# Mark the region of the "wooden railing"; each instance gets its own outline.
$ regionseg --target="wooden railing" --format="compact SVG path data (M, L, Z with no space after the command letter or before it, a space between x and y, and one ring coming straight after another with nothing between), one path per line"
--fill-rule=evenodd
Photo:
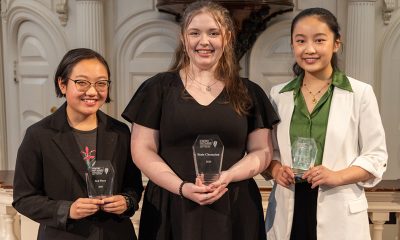
M20 222L17 215L17 211L11 206L12 200L12 185L14 173L13 171L0 171L0 239L5 240L15 240L20 239Z
M384 240L383 237L384 223L389 220L389 216L391 212L396 213L398 233L397 231L397 239L400 239L400 179L398 180L385 180L372 189L367 189L366 194L368 201L368 209L369 217L372 223L371 227L373 240ZM22 222L20 216L12 206L12 187L13 171L0 171L0 239L5 240L12 240L27 239L23 236L29 236L30 239L36 239L36 232L37 226L32 228L34 230L26 230L27 228L23 225L27 225L26 218L22 216ZM269 194L271 189L267 187L260 188L262 194L264 210L267 207ZM132 220L137 230L138 226L140 215L140 209L132 219ZM28 233L21 232L21 228L24 231L32 231Z
M400 240L400 179L396 180L385 180L380 183L375 187L371 189L367 189L366 194L368 201L368 209L369 217L373 224L372 227L372 240L383 240L382 236L384 227L384 223L389 220L389 215L391 212L396 213L397 233L397 237L396 239Z

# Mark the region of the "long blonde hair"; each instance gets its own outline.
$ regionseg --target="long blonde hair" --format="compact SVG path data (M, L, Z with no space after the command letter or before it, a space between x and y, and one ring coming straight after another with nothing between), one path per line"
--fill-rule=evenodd
M249 109L252 105L251 99L248 93L247 89L239 75L239 65L236 58L234 49L235 33L234 23L227 9L216 3L209 1L197 1L187 6L182 16L180 38L181 40L178 47L175 52L175 60L170 69L170 71L178 71L187 68L190 64L190 60L185 48L185 36L188 26L194 17L200 13L207 13L211 15L221 30L224 46L222 55L218 62L215 72L215 78L224 82L228 100L232 104L234 109L239 115L243 115L247 114Z

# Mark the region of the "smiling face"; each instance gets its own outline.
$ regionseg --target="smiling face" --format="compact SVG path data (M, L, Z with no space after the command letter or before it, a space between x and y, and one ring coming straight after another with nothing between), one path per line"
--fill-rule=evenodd
M196 68L200 70L214 70L218 63L223 53L223 34L220 28L212 16L212 15L206 12L201 12L193 17L192 21L190 22L185 31L184 38L184 45L189 57L191 66Z
M70 119L83 119L94 116L100 107L104 104L108 94L108 91L99 92L95 89L93 83L91 86L86 92L82 92L78 91L76 85L72 80L86 80L92 83L102 80L108 80L108 75L106 67L97 59L84 59L77 63L73 68L68 81L64 84L60 78L58 82L61 92L65 95L67 102L67 114Z
M339 39L335 39L334 34L326 23L320 21L318 17L314 16L308 16L299 20L294 27L292 35L292 45L296 62L305 72L305 74L311 74L321 79L327 79L331 76L333 69L331 63L332 55L338 51L340 44Z

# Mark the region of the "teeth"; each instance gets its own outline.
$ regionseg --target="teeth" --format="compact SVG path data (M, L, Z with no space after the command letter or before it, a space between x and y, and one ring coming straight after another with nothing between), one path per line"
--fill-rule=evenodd
M314 58L309 59L311 58L306 58L308 59L303 59L307 62L314 62L318 60Z
M83 99L84 102L93 103L95 103L96 100L90 99Z
M213 51L211 50L197 50L198 53L204 53L202 54L206 53L210 53Z

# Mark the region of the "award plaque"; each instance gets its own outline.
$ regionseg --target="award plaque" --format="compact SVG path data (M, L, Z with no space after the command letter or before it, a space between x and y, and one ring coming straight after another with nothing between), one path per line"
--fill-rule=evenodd
M300 177L309 169L314 166L315 161L317 154L317 148L315 140L312 138L306 138L300 137L293 143L291 151L292 149L293 166L292 166L295 177L299 178Z
M115 172L111 163L109 160L96 160L88 170L86 174L86 178L87 188L89 198L102 198L107 197L113 195L113 189Z
M198 177L202 180L203 184L207 185L219 179L223 159L224 147L218 135L199 135L196 140L192 148L193 152L196 175Z

